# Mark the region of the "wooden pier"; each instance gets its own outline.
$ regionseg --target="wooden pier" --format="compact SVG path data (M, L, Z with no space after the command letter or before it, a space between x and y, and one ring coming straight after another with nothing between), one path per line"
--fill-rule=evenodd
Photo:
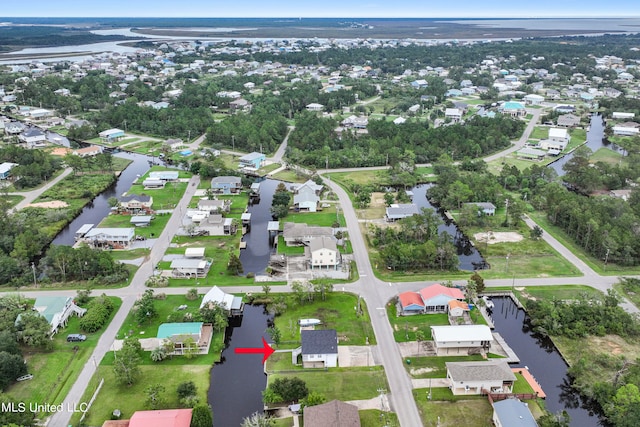
M501 347L503 351L501 355L505 355L507 357L504 359L508 363L519 363L520 360L516 353L510 347L499 333L492 333L492 334L496 343Z

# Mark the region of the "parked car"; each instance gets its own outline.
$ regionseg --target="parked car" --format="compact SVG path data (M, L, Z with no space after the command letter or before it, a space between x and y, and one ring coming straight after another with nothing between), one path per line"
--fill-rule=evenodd
M74 342L85 341L86 339L86 335L80 334L69 334L67 337L67 342Z

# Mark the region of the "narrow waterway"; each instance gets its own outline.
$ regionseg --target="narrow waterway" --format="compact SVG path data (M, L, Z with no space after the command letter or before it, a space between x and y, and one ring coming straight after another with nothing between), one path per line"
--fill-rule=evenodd
M267 229L267 223L272 220L270 209L275 190L280 181L269 179L260 182L260 202L252 205L248 207L248 212L251 213L251 228L249 232L243 236L243 241L247 243L247 247L241 251L240 258L245 273L252 272L256 274L264 273L269 261L271 253L275 250L270 244Z
M589 148L594 152L601 148L606 148L615 151L621 151L621 148L614 144L606 144L603 142L604 136L604 131L606 126L602 116L598 114L591 115L591 117L589 129L587 133L587 140L585 146ZM548 165L552 168L561 176L565 174L564 170L562 168L573 156L573 152Z
M116 183L97 196L87 205L83 208L82 212L61 231L52 242L52 244L61 245L73 245L75 242L74 237L77 230L84 224L90 223L97 225L110 213L110 207L108 201L110 197L119 197L129 190L135 179L147 172L150 167L149 161L151 158L144 155L128 153L118 153L113 156L123 158L133 161L120 175Z
M456 248L459 264L458 268L462 270L472 271L476 269L482 269L484 265L484 259L472 243L459 229L455 223L445 218L439 210L432 205L427 198L426 191L434 184L422 184L412 188L413 195L412 200L419 208L426 208L435 209L443 219L444 223L437 228L439 233L446 233L450 235Z
M211 371L211 383L208 395L208 402L212 406L214 426L239 426L244 418L255 412L263 412L262 393L266 386L266 375L263 368L262 360L263 354L236 354L234 349L242 347L262 347L262 337L269 341L266 331L269 321L273 319L265 310L263 306L255 306L245 305L244 314L242 321L227 328L226 348L222 353L221 362L214 365Z
M559 353L550 339L541 336L532 332L525 311L518 308L510 298L492 298L495 305L492 316L495 326L495 331L499 333L516 353L520 359L521 363L510 365L514 367L528 367L531 373L537 380L546 394L545 406L551 413L558 413L566 409L571 418L570 427L589 427L602 425L594 411L585 404L576 390L572 388L570 379L567 375L568 366Z

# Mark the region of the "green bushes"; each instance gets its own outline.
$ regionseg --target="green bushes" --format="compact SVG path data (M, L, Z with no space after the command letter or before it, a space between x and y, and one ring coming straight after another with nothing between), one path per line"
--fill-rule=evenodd
M86 332L92 333L101 329L105 324L109 318L114 308L113 302L104 294L90 302L88 306L87 311L83 317L80 320L79 324L81 329Z

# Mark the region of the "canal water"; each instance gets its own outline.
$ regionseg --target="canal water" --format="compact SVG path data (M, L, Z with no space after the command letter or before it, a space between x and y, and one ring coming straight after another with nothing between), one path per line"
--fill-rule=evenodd
M567 375L567 365L551 341L547 338L534 333L532 331L525 311L518 308L510 298L502 297L491 298L495 305L492 318L495 325L495 331L501 335L522 361L518 364L512 364L511 367L528 367L531 373L537 380L546 394L545 408L552 413L558 413L564 410L571 416L571 427L588 427L602 425L596 413L581 398L578 392L572 388L570 379Z
M601 115L595 114L591 116L589 129L587 133L587 141L584 146L588 147L594 152L601 148L606 148L615 151L622 152L621 148L614 144L604 144L604 136L605 124ZM547 166L552 168L561 176L565 174L564 170L561 168L573 157L573 153L570 153Z
M251 272L258 274L264 273L269 261L271 255L276 249L270 245L267 229L267 224L272 218L270 210L274 192L276 188L281 181L269 179L260 182L260 201L248 207L248 212L251 213L251 227L249 232L244 235L242 240L247 243L246 249L241 250L240 259L245 274Z
M262 337L270 341L266 332L269 323L273 318L268 314L263 306L255 306L245 305L243 318L240 323L230 325L226 331L226 347L222 353L221 362L215 364L211 371L210 388L208 392L208 402L212 406L214 426L239 426L244 418L255 412L263 412L262 392L266 387L266 375L263 368L262 360L263 354L235 354L235 348L245 348L262 347Z
M427 190L434 184L422 184L412 188L413 195L412 200L419 208L426 208L435 209L443 219L444 223L438 227L438 233L447 233L452 237L457 253L459 261L458 269L472 271L476 269L482 269L484 265L484 260L479 252L468 238L460 231L455 223L449 220L435 207L429 201L426 194Z
M109 197L119 197L129 190L135 179L147 172L150 167L149 163L150 157L143 155L128 153L116 153L113 157L121 157L132 161L126 169L120 175L116 183L94 198L92 202L85 206L80 214L72 221L57 235L51 244L62 245L73 245L75 233L83 224L91 223L96 225L110 213L110 207L108 201Z

